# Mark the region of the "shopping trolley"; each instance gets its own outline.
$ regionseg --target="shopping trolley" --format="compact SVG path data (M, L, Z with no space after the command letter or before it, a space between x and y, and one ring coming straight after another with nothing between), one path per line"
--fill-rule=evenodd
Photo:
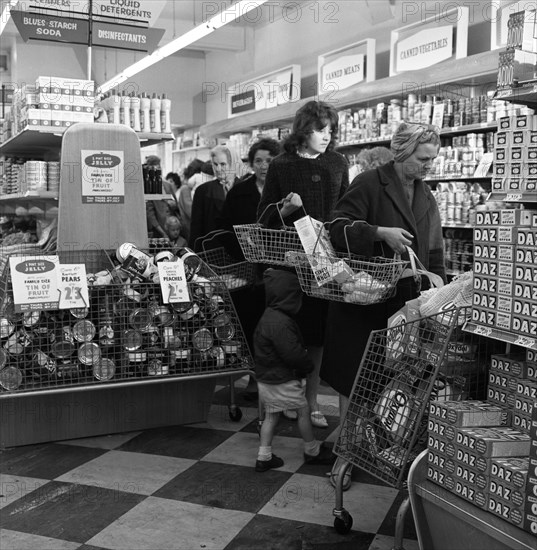
M353 521L352 517L343 506L343 482L345 474L351 466L356 466L397 489L403 488L410 465L419 453L426 448L427 421L426 414L430 399L455 399L455 389L438 376L441 366L446 364L453 342L459 338L464 338L462 326L470 314L470 308L458 308L452 307L439 313L371 333L355 379L339 436L334 447L334 453L341 459L335 473L335 491L334 528L340 533L350 532ZM397 548L401 548L404 516L409 507L408 498L401 506L397 519L396 538L400 537Z
M278 202L269 204L258 218L258 222L251 224L234 225L233 227L245 258L248 262L293 267L292 257L290 253L304 250L297 231L294 227L285 226L279 207L285 202L282 200ZM270 207L276 207L281 223L281 228L268 228L264 226L259 222Z

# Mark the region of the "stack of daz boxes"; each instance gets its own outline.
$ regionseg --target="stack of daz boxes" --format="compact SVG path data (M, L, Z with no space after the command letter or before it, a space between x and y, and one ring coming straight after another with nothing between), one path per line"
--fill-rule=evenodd
M474 288L472 312L472 322L482 327L497 329L534 340L537 336L537 210L504 210L482 211L476 213L476 226L474 230ZM481 333L487 335L486 331Z
M490 372L487 401L435 401L431 403L428 424L428 478L476 506L502 518L524 530L537 535L537 352L529 349L525 359L511 355L493 356ZM512 426L518 416L521 430Z

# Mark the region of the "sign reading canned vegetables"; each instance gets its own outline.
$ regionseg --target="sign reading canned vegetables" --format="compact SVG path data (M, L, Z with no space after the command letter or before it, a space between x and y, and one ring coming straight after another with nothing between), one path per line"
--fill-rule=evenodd
M82 182L82 202L88 204L115 204L124 203L125 194L124 175L124 155L123 151L103 151L81 150Z
M57 273L58 277L59 303L59 309L63 309L84 308L89 306L89 298L85 265L83 264L64 264L58 266Z
M158 268L162 295L164 303L173 303L190 302L190 298L184 266L183 262L176 261L174 262L158 262L157 266Z
M15 312L38 310L58 309L59 298L57 270L59 263L59 256L34 256L30 257L9 257L12 281Z

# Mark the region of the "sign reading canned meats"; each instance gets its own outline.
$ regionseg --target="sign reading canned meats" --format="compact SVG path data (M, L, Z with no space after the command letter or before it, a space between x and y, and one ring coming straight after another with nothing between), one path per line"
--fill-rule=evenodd
M9 257L13 291L13 297L16 312L40 310L58 309L58 302L59 296L57 271L60 259L56 256Z
M64 264L58 266L57 271L58 279L59 301L59 309L66 309L85 308L89 307L89 298L85 265L83 264Z
M183 261L177 261L173 262L157 262L161 290L164 303L177 303L181 302L185 303L190 302L190 299Z
M82 182L82 202L88 204L115 204L124 203L125 196L124 173L124 155L123 151L103 151L81 150Z

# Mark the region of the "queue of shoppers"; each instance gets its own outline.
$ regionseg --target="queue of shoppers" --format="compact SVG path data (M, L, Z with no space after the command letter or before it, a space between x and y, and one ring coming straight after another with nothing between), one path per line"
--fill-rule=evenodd
M283 144L283 151L274 139L261 139L252 145L248 153L249 174L243 176L244 164L232 147L219 145L210 152L214 177L211 181L189 183L202 170L200 160L185 169L183 185L178 192L178 211L181 216L183 193L191 202L191 219L183 222L182 236L187 235L190 247L198 250L206 235L222 231L221 242L238 261L244 260L232 226L256 222L273 229L289 225L306 214L326 224L334 250L364 256L407 257L407 246L412 249L426 269L446 279L441 225L438 207L429 187L423 180L440 150L439 129L428 125L401 123L392 139L390 149L377 149L364 153L358 175L349 183L349 165L345 157L334 150L337 142L338 116L334 107L325 102L309 101L296 112L291 132ZM258 279L254 289L245 294L236 293L234 300L245 335L254 354L256 378L249 381L247 394L261 399L264 418L260 429L260 444L255 469L259 472L281 467L284 462L272 453L272 439L280 412L297 420L304 443L304 460L309 463L332 464L336 458L313 437L312 427L324 428L328 425L316 399L321 379L340 395L340 417L343 418L355 377L371 331L386 328L388 318L407 301L417 296L420 291L413 276L399 281L395 296L381 304L359 305L312 298L302 294L294 268L275 269L259 265ZM351 468L346 470L343 489L350 487ZM334 484L340 461L334 465L330 478Z

